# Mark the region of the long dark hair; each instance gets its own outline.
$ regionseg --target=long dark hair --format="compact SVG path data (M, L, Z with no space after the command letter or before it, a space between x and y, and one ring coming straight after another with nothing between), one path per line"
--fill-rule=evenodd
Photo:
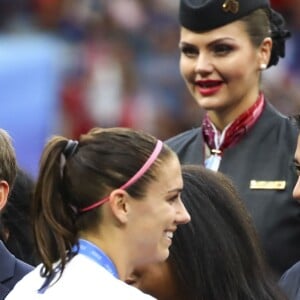
M182 193L182 199L191 216L191 222L178 228L174 236L169 259L173 270L177 275L178 280L177 285L185 296L184 300L274 300L285 299L281 293L266 266L261 248L251 219L232 184L227 177L199 166L183 166L184 189Z
M54 272L52 264L60 259L62 273L67 262L72 256L72 247L77 243L79 230L91 230L101 222L101 207L84 213L77 213L80 209L88 206L109 195L112 190L120 187L136 173L150 156L157 142L153 136L144 133L123 128L112 128L110 129L94 129L82 136L78 142L71 141L72 148L69 147L70 141L62 136L55 136L47 144L42 155L33 204L33 220L36 245L43 264L41 276L48 277ZM138 198L143 196L149 183L155 180L156 171L159 165L170 156L175 154L165 144L158 157L147 172L135 183L125 190L133 197Z

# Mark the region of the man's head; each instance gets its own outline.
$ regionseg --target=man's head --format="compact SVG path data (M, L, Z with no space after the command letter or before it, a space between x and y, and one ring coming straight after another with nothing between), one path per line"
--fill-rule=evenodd
M17 171L16 155L9 135L4 129L0 129L0 212L6 204L10 189L11 189L15 179Z

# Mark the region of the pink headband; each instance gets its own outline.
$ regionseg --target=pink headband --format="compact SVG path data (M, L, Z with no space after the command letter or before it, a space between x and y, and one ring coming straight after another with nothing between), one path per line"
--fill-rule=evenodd
M163 146L163 142L159 140L158 139L155 147L152 153L148 159L145 163L133 177L129 179L126 183L119 188L123 190L135 183L139 178L143 176L146 171L150 168L153 163L157 158ZM79 212L85 212L93 209L100 206L101 205L107 201L108 201L110 196L108 196L91 205L81 209L79 209Z

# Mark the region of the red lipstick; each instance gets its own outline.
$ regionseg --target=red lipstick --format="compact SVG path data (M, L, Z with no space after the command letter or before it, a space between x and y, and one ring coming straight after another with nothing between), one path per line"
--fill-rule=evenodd
M221 88L222 87L223 81L219 80L198 80L200 81L196 81L196 88L202 96L209 96L213 95L218 92Z

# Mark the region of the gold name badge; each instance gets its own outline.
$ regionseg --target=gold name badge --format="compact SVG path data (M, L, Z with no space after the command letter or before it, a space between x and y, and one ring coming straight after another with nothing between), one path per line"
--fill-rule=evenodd
M284 190L286 187L286 181L263 181L251 180L250 183L250 189L269 189L280 190Z

